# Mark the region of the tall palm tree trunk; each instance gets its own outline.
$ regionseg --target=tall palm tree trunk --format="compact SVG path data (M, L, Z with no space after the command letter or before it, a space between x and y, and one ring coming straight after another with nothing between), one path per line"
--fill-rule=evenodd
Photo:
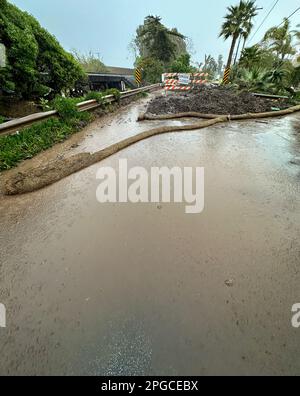
M228 59L226 67L226 69L229 69L231 67L234 51L238 37L239 37L239 34L234 34L233 37L231 46Z
M234 62L234 66L237 62L237 60L239 53L240 46L241 42L242 36L240 35L238 43L237 51L236 52Z
M239 60L240 60L246 46L246 45L248 38L249 37L244 37L242 49L240 53L240 57Z
M248 37L245 37L244 40L242 49L242 53L244 51Z

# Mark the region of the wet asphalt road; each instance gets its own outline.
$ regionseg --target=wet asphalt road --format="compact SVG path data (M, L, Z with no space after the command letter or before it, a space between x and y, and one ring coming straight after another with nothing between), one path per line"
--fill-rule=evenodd
M18 197L0 197L0 247L0 300L7 308L7 327L0 330L0 374L47 375L204 375L208 374L269 375L300 374L300 331L291 327L292 305L300 301L300 115L285 118L220 125L199 131L163 135L142 142L104 161L38 192ZM185 215L184 204L99 204L96 199L97 181L95 175L100 166L118 167L118 159L128 159L129 166L142 166L149 170L151 166L205 166L205 211L198 215ZM145 101L131 105L114 115L99 120L82 133L31 162L36 163L60 154L95 150L153 126L153 121L137 125L135 120ZM187 121L167 121L174 124ZM166 122L154 122L162 126Z

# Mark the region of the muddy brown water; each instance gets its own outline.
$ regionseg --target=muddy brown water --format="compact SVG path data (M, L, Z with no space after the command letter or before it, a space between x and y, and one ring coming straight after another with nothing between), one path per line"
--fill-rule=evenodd
M0 248L0 300L7 308L7 328L0 328L0 374L71 375L127 374L136 375L274 374L300 374L300 330L291 327L292 305L300 301L300 186L300 115L285 118L220 125L203 130L158 136L133 146L114 156L40 191L18 197L0 197ZM153 166L205 166L205 211L198 215L185 215L184 204L99 204L96 200L97 181L95 175L100 166L118 167L118 159L128 159L129 166L142 166L149 170ZM153 122L135 124L136 116L146 107L147 99L96 122L69 141L22 165L26 167L56 156L96 150L153 126ZM154 125L166 125L156 121ZM191 122L183 120L174 123Z

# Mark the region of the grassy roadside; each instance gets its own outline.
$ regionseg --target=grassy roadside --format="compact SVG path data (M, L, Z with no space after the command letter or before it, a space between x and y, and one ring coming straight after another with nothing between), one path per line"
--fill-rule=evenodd
M90 113L86 112L79 113L76 107L76 103L86 100L95 99L100 103L104 103L103 97L112 93L119 101L120 93L116 90L109 90L102 93L94 92L89 93L86 97L78 99L69 99L58 97L51 103L45 103L45 110L54 109L58 111L59 117L52 118L33 125L24 129L17 134L5 136L0 136L0 172L10 169L18 165L21 161L32 158L39 153L51 147L57 143L63 142L70 136L84 128L88 123L92 121L93 117Z
M37 124L25 129L21 132L17 134L8 136L0 137L0 172L14 167L23 160L29 159L33 157L37 154L51 147L55 144L63 141L73 134L77 132L87 125L91 118L90 114L80 112L78 117L67 120L53 118Z

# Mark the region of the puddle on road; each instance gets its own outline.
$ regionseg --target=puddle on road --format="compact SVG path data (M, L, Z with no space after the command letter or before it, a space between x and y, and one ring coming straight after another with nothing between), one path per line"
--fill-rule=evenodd
M238 124L221 125L204 130L159 136L140 143L106 160L40 191L23 196L0 198L1 300L7 307L8 327L0 339L0 374L99 374L138 373L167 375L232 374L299 374L299 334L290 327L291 306L299 299L299 246L300 225L299 180L295 175L299 168L289 162L299 154L298 115L262 124L253 122ZM189 216L184 213L184 205L148 205L116 204L100 205L96 200L96 172L100 165L116 167L120 158L128 158L129 166L143 166L150 170L151 166L204 166L206 174L205 191L206 201L205 210L201 215ZM141 105L132 105L103 128L100 121L78 138L79 146L73 151L100 147L133 134L153 123L135 125L135 117ZM234 285L228 288L224 282L234 278Z

